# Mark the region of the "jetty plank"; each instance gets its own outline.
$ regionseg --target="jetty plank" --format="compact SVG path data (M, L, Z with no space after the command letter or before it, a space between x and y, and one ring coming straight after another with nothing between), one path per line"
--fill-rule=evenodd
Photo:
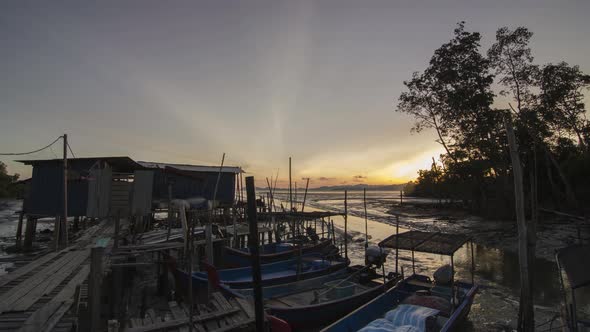
M18 287L14 287L10 290L0 296L0 313L7 311L11 308L14 302L19 300L33 289L46 280L47 277L52 275L59 271L62 267L68 263L75 254L67 253L53 263L34 275L20 283Z
M40 331L41 329L49 319L54 317L56 312L66 302L72 300L68 307L74 303L73 296L76 292L76 288L87 278L89 271L89 266L86 265L69 281L61 291L46 304L42 307L34 312L24 323L19 332L31 332Z
M42 296L49 293L65 280L74 270L78 268L81 263L87 258L88 254L87 252L80 252L65 266L52 276L48 276L46 280L27 294L27 296L14 303L12 307L12 311L22 311L26 310Z
M48 254L21 267L1 277L0 278L0 287L5 285L10 282L33 271L33 270L49 261L58 255L56 251Z
M169 307L172 313L173 319L178 320L187 319L187 316L185 312L178 306L177 302L173 301L169 301ZM179 332L188 332L189 330L188 326L183 326L179 327Z

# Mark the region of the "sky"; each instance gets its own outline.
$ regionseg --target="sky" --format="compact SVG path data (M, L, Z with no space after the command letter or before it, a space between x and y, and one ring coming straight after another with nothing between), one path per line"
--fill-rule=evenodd
M375 0L261 1L216 0L208 1L145 0L109 1L40 1L6 0L0 2L0 153L28 151L44 146L65 132L76 157L128 155L136 160L215 165L221 162L222 153L226 153L226 164L241 166L262 185L265 177L279 176L279 186L288 179L288 157L292 157L294 181L309 177L311 187L357 183L380 184L400 183L416 178L418 168L427 168L442 151L431 131L411 135L412 117L394 112L397 100L412 72L424 70L434 50L451 38L456 22L465 21L468 30L481 32L484 52L492 43L497 28L524 26L535 32L531 44L536 63L567 61L590 73L590 1L379 1ZM12 161L19 158L0 156L10 171L30 177L31 169ZM62 149L57 144L50 149L20 159L56 158Z

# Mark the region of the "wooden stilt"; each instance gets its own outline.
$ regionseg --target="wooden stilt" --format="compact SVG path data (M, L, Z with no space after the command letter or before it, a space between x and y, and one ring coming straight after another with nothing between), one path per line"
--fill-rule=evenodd
M16 237L16 243L15 245L17 250L21 250L22 248L22 230L24 214L24 211L21 211L19 215L19 221L17 226Z
M36 230L36 224L35 219L27 215L25 231L25 236L23 246L23 250L26 251L30 251L32 248Z

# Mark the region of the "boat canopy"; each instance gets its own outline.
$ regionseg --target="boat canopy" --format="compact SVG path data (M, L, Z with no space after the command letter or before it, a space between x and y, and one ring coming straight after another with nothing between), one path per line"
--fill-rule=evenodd
M571 288L574 289L582 287L590 284L590 270L587 265L588 261L588 257L590 257L590 245L575 245L558 250L556 254L559 266L565 271Z
M393 235L385 239L379 243L379 247L384 247L396 249L408 250L446 255L451 256L468 241L470 241L470 237L459 234L450 234L438 232L410 231Z

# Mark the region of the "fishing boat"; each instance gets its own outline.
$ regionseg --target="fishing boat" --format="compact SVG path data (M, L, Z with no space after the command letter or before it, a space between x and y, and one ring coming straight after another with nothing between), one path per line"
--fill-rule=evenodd
M262 291L267 313L288 323L292 330L306 329L317 329L337 320L352 310L384 292L393 286L401 277L393 273L385 276L376 272L385 261L385 251L380 248L374 247L367 250L368 255L367 266L357 265L336 271L330 274L304 280L279 285L263 287ZM230 292L232 296L254 297L254 289L224 289Z
M343 269L348 266L350 262L348 259L340 257L325 257L317 254L302 256L296 258L268 264L261 264L262 287L281 284L316 277ZM226 286L234 289L247 288L252 288L253 276L252 267L247 267L217 270L210 266L206 266L208 271L194 272L192 276L198 287L206 286L208 282L208 277L217 280L213 283L220 283Z
M414 252L422 252L450 256L452 264L444 266L435 272L433 278L415 273L401 281L394 287L322 330L324 332L363 331L405 331L409 332L426 331L442 331L447 332L457 329L459 325L468 315L478 287L473 281L474 262L472 245L472 278L471 282L454 281L454 267L453 254L470 239L462 235L433 232L410 231L391 236L381 242L380 247L396 248L396 262L399 249L412 251L412 266L415 271Z
M271 243L260 246L260 260L261 264L266 264L294 258L298 255L305 255L328 251L332 249L337 250L331 243L330 239L323 239L325 240L313 241L299 244L288 242ZM223 254L223 261L226 267L230 268L239 267L246 267L250 265L252 260L252 256L248 248L233 248L225 246Z
M563 306L561 310L562 320L564 323L563 331L586 331L590 330L590 320L580 317L578 300L581 292L587 291L590 286L590 270L587 265L590 254L590 245L573 245L556 251L556 261L558 265L560 280L564 298ZM567 280L567 282L563 279L564 273ZM577 298L576 294L580 294Z

